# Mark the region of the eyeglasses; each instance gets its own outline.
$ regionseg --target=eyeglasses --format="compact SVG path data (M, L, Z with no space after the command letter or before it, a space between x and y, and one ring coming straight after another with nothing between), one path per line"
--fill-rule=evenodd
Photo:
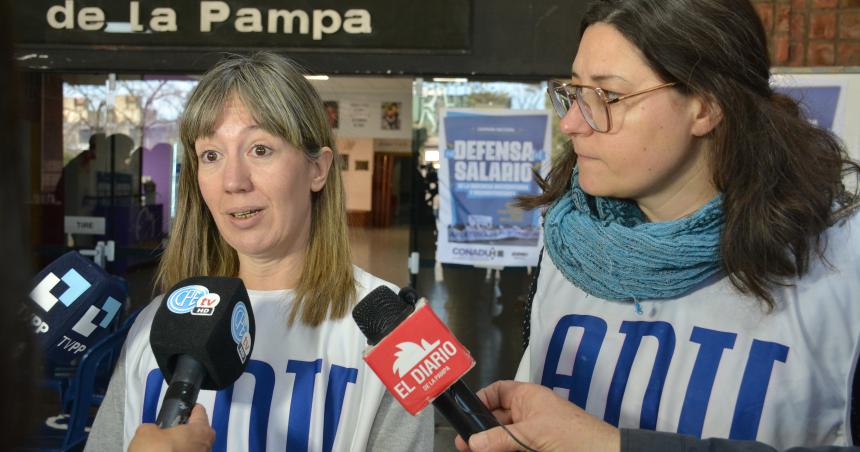
M676 82L665 83L657 86L620 96L597 87L570 84L560 80L552 80L547 91L556 112L560 117L565 117L573 102L575 101L586 122L594 131L602 133L608 132L612 126L609 105L619 102L626 99L670 86L676 85Z

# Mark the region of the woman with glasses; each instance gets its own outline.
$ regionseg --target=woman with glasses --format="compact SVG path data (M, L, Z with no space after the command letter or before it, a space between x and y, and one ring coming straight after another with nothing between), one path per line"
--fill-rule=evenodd
M843 175L855 182L859 170L833 135L808 123L795 102L772 89L766 35L750 0L600 0L590 6L581 23L581 39L570 79L553 83L548 92L573 149L554 164L540 196L522 201L527 208L545 207L545 247L526 325L528 346L517 379L543 385L602 421L601 426L676 432L694 437L757 440L777 447L852 443L851 413L855 369L860 348L860 220L856 190L848 192L843 185ZM554 450L537 429L519 431L541 450ZM567 451L592 445L585 437L568 443ZM559 425L558 435L583 434Z

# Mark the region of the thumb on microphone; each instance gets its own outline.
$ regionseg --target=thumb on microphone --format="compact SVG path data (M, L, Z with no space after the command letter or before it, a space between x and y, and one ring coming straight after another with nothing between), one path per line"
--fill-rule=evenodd
M495 427L489 430L474 434L469 439L469 449L474 452L503 452L520 450L522 447L514 441L510 434L501 427ZM524 438L515 425L510 425L506 427L512 434L520 438Z
M196 426L195 428L205 427L211 429L209 426L210 422L208 416L204 407L200 404L196 404L193 409L189 417L187 425ZM214 431L212 431L213 435L214 440Z

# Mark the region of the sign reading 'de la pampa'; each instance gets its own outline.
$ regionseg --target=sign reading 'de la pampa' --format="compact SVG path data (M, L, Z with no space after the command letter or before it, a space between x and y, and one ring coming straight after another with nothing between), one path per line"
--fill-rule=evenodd
M231 12L229 4L223 1L201 1L199 11L199 32L211 32L214 24L231 21L236 31L246 33L262 32L271 33L293 33L306 34L310 31L314 40L321 40L324 34L331 34L342 30L349 34L371 33L371 15L366 9L347 9L343 15L332 9L313 9L311 14L303 10L243 8ZM105 11L96 6L84 7L75 12L74 0L65 0L64 5L53 5L47 11L46 19L49 26L54 29L76 29L95 31L102 30L106 24ZM152 9L148 23L149 29L154 32L174 32L178 30L177 13L175 9L170 7L159 7ZM141 16L139 1L130 1L128 15L131 32L141 32L145 30Z
M224 48L241 47L396 49L407 51L422 49L464 51L469 48L469 36L471 9L467 0L436 0L429 2L414 0L363 0L346 3L338 0L217 0L195 1L145 0L53 0L48 2L22 2L15 10L16 22L36 25L18 28L16 41L20 44L53 45L142 46L168 46ZM420 5L421 19L417 20L414 16Z

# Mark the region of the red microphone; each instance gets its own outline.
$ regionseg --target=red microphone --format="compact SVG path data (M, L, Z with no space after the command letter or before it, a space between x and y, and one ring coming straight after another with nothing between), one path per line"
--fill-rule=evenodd
M411 289L404 289L406 296L402 298L386 287L380 286L363 298L353 310L353 317L372 347L364 354L364 359L390 392L411 414L415 415L432 402L466 442L472 434L500 425L471 389L459 379L475 365L475 361L467 350L421 298L415 303L416 297Z

